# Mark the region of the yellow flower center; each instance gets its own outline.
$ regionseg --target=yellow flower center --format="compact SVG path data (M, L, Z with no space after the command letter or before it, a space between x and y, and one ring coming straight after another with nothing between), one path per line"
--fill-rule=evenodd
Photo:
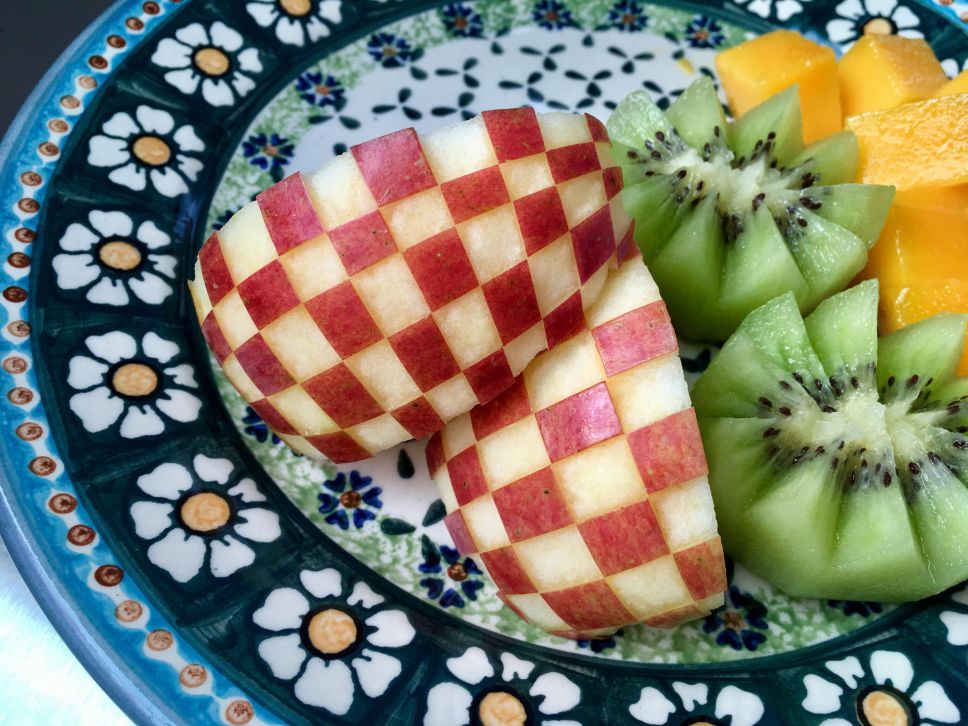
M895 695L885 691L875 690L865 696L861 704L861 710L871 726L908 726L909 718L907 710Z
M181 517L186 526L197 532L211 532L227 524L231 515L229 504L222 496L209 492L203 492L189 497L182 505L180 512Z
M863 30L864 34L873 34L890 35L893 31L893 27L890 21L882 17L875 17L868 21L864 26Z
M136 139L133 146L133 152L136 157L144 163L153 166L160 166L165 164L171 159L171 149L167 143L162 139L153 135L145 135Z
M152 368L142 363L126 363L118 368L112 376L111 385L116 392L123 395L135 397L141 397L148 396L158 388L158 376Z
M226 73L229 69L230 65L230 61L228 57L222 50L212 47L207 47L199 49L195 54L194 59L195 65L203 72L211 76L220 76Z
M311 619L308 626L308 637L313 646L320 652L327 655L336 655L346 650L356 642L358 633L356 624L352 617L341 610L330 608L316 613Z
M513 695L506 692L497 691L486 694L478 706L478 715L483 726L524 726L527 719L526 709L520 700Z
M307 15L311 9L311 5L310 0L279 0L279 4L285 12L291 16L300 17Z
M142 262L142 256L140 251L133 245L128 242L122 241L112 241L103 245L99 251L99 258L104 265L110 268L122 271L129 271L137 267Z

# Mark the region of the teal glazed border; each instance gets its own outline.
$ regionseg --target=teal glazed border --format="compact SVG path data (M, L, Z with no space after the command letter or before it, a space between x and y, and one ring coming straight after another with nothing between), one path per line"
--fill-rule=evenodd
M191 310L185 291L153 317L138 309L115 312L76 310L51 298L46 286L52 243L60 227L59 210L97 202L147 209L149 196L94 188L82 165L90 129L149 92L155 105L189 114L188 103L165 85L137 73L150 49L144 39L162 35L175 19L185 24L196 16L229 17L233 0L163 1L142 32L129 30L123 20L143 14L143 3L121 0L73 43L32 94L0 146L0 191L5 201L0 218L8 252L25 249L11 235L28 217L37 233L29 281L8 264L5 285L26 291L27 302L5 296L6 323L26 319L34 329L28 337L3 336L2 358L14 355L31 362L28 370L4 381L32 392L34 401L18 405L13 387L0 406L4 435L0 444L0 531L25 578L57 629L104 688L138 723L174 723L187 717L223 721L225 704L254 699L256 718L273 723L272 711L292 723L318 723L321 712L293 701L290 685L260 672L250 632L251 614L273 587L292 581L299 570L333 566L349 581L365 581L410 617L418 636L401 658L405 673L383 697L354 706L343 723L356 723L379 714L387 724L414 724L429 687L445 669L444 661L476 643L492 653L509 650L569 676L587 693L606 695L584 703L574 717L588 723L621 722L643 685L665 689L673 679L696 678L711 684L738 683L782 708L799 709L802 675L824 660L889 647L903 648L921 671L949 687L961 707L968 703L956 674L965 670L965 654L946 645L938 616L948 597L907 606L846 636L791 653L726 664L674 667L597 660L593 671L588 660L520 642L455 621L374 574L339 549L288 502L260 468L228 420L207 364L197 369L206 406L199 421L151 448L132 443L127 449L85 433L65 412L64 366L84 335L113 328L140 333L158 329L190 351L192 361L205 361L206 350L194 323L185 327ZM143 553L126 540L121 517L131 480L152 466L201 450L227 457L257 480L285 522L279 557L270 565L231 579L217 592L184 592L147 576ZM174 201L156 197L154 214L173 218L183 275L201 242L211 193L240 138L260 108L309 63L386 23L445 3L440 0L344 1L344 18L328 40L298 53L273 47L267 32L240 21L279 71L222 118L210 119L203 139L218 159L185 196ZM160 628L175 632L178 657L207 668L214 697L188 693L169 664L145 656L143 632ZM66 547L64 523L45 506L53 492L75 493L81 503L75 515L107 536L82 552ZM75 93L82 72L97 78L99 88L86 95L55 155L45 156L35 150L52 136L47 126L60 96ZM961 62L968 53L968 30L942 18L939 6L915 0L921 18L939 30L931 39ZM27 468L38 449L12 436L17 426L30 419L50 432L49 454L58 465L54 473L40 478ZM770 23L733 3L675 3L678 7L715 14L754 29L769 29ZM120 627L112 612L120 593L147 608L143 629ZM119 585L99 590L91 586L94 566L119 564L126 575ZM125 40L102 71L93 70L89 57L104 52L109 33ZM810 2L798 22L827 11L834 3ZM18 179L27 170L41 174L41 186L29 190ZM19 209L17 200L28 196L40 204L39 214ZM805 715L790 723L808 723Z

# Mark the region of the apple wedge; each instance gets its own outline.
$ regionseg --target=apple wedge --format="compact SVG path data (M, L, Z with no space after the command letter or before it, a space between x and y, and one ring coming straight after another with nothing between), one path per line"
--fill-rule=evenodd
M598 295L621 242L630 239L630 224L618 196L623 177L611 158L606 130L594 117L519 109L493 111L422 137L410 128L356 146L309 174L295 174L261 193L202 246L190 287L203 335L229 380L272 429L294 449L309 456L345 462L363 459L407 439L428 436L453 418L503 392L535 356L569 334Z
M723 602L726 574L700 435L680 364L676 337L655 283L639 257L631 257L609 276L599 300L587 311L580 331L533 360L515 385L489 403L455 419L428 441L427 461L448 512L445 522L459 550L482 564L499 589L501 599L527 622L564 637L603 637L632 622L665 627L705 615Z

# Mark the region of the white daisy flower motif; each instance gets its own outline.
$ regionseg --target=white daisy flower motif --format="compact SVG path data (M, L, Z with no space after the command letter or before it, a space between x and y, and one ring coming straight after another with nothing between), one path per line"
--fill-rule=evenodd
M96 167L109 168L108 178L115 183L135 191L144 191L150 185L158 192L167 197L175 197L188 191L188 181L195 181L204 166L197 156L206 147L189 124L176 127L174 118L169 112L140 104L133 113L117 112L102 125L100 134L93 135L89 142L88 163Z
M330 25L339 23L342 18L341 0L252 0L246 4L247 13L262 27L274 27L276 37L283 43L301 47L308 41L312 43L330 35L331 31Z
M828 22L826 28L827 34L831 41L840 44L844 51L848 50L857 39L866 34L897 34L909 37L924 37L918 28L921 22L918 17L910 8L896 0L844 0L834 8L837 18Z
M947 639L950 644L957 646L968 646L968 613L951 610L944 610L939 617L947 631ZM968 606L968 585L951 596L952 601L959 605Z
M813 0L733 0L734 3L763 18L775 17L779 21L784 22L802 12L804 4L811 2Z
M151 331L139 340L122 331L113 331L102 335L89 336L84 343L90 355L76 355L69 360L67 383L78 392L69 398L69 406L87 431L95 433L107 430L120 422L119 433L123 438L132 439L164 433L169 422L186 423L197 419L203 402L191 391L198 389L193 367L187 363L177 363L181 348Z
M856 656L849 656L841 660L825 662L825 668L836 677L807 674L802 681L807 694L801 703L804 710L815 715L829 717L819 722L819 726L852 726L857 716L862 723L881 724L904 724L919 723L923 726L963 723L959 709L951 700L938 682L932 680L916 681L912 663L902 652L879 650L871 654L867 671Z
M968 70L968 57L960 65L956 59L952 58L948 58L941 61L941 65L946 74L949 78L953 78L963 71Z
M130 216L122 212L93 210L87 215L87 223L75 222L69 225L59 240L61 252L53 257L52 266L56 274L58 287L64 290L85 290L85 298L92 303L119 306L128 305L132 296L148 304L160 304L174 292L171 282L176 276L177 258L173 255L159 253L171 246L171 237L150 221L143 222L136 228Z
M550 726L581 726L580 722L566 718L581 702L581 690L573 681L558 672L546 672L534 678L535 664L508 653L501 654L499 665L493 662L481 648L475 646L467 649L461 656L448 659L446 663L447 669L457 680L440 682L428 691L423 726L464 726L471 723L504 726L529 723Z
M243 48L243 39L240 33L217 20L208 29L200 23L193 23L176 31L174 37L161 40L151 59L154 64L170 70L163 74L166 81L187 95L195 94L200 88L202 98L213 106L232 106L236 100L254 89L256 85L250 74L260 73L263 69L257 49L250 47Z
M253 615L254 625L273 634L259 641L257 652L275 677L293 683L294 696L301 702L341 716L349 712L359 689L368 698L381 697L402 671L400 660L387 652L408 645L415 637L415 630L402 611L377 609L385 600L364 583L358 581L348 594L341 573L331 568L317 571L305 570L299 574L300 587L284 587L273 590Z
M137 487L147 498L134 502L129 511L137 536L152 542L147 551L148 560L180 583L189 582L205 568L216 578L226 577L255 562L255 551L251 545L273 542L281 536L279 515L264 506L266 499L252 479L233 476L234 466L230 460L197 454L192 461L192 471L177 463L164 463L136 480Z
M637 721L654 726L685 723L729 723L733 726L750 726L761 723L765 710L762 699L755 694L731 685L722 686L712 697L709 685L702 683L691 684L677 681L670 684L674 695L651 686L643 688L638 701L629 707L629 712Z

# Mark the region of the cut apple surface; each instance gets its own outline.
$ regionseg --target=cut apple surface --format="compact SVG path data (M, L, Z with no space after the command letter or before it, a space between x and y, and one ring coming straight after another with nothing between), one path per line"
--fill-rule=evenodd
M564 637L604 637L627 623L669 626L704 615L722 603L727 579L700 436L680 364L675 334L655 283L637 255L611 274L599 299L586 313L580 331L533 361L516 384L489 403L459 417L430 439L427 450L428 465L448 512L445 522L459 550L481 562L499 589L502 600L529 623Z
M623 177L611 158L606 128L591 116L519 109L492 111L421 138L410 128L355 146L311 174L295 174L261 193L202 246L190 286L204 337L230 380L249 404L283 440L299 452L344 463L365 458L405 440L430 435L451 419L507 390L533 357L571 333L599 294L620 242L630 240L630 222L618 197Z

